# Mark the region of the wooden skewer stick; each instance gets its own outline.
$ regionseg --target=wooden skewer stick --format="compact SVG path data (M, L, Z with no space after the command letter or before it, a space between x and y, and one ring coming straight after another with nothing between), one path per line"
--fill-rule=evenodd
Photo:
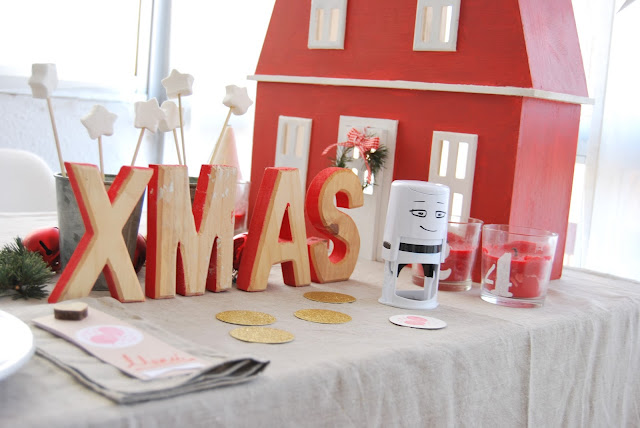
M177 155L179 165L184 165L182 161L177 134L177 133L174 127L173 132L174 139Z
M104 164L103 158L102 141L101 136L98 136L99 157L100 167L101 175L102 173L102 178L103 182L105 181Z
M64 177L66 177L66 173L62 156L61 148L58 136L57 129L55 121L51 102L50 97L46 98L53 131L54 137L55 142L62 175Z
M140 148L143 137L144 136L145 128L142 128L139 136L131 164L132 168L135 164L135 163L139 149Z
M219 149L220 143L222 139L232 112L232 108L229 108L229 110L223 125L222 128L221 132L216 142L216 143L212 152L208 164L212 164L216 156L217 152Z
M182 157L184 162L183 165L187 165L186 154L185 146L184 133L183 116L182 111L181 96L182 95L178 94L178 100L180 128L182 147L183 157Z

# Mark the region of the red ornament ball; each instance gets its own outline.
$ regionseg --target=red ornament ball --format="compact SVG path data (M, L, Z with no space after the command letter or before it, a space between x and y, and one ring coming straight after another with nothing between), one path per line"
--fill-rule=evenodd
M243 251L246 244L248 234L245 232L234 236L233 241L234 245L233 256L233 269L239 270L239 268Z
M43 259L54 272L58 272L61 268L60 259L59 232L58 227L49 227L35 230L29 233L22 241L25 247L30 251L40 253Z
M133 261L133 265L137 274L144 265L146 260L146 248L147 246L145 237L141 234L138 234L136 242L136 248L134 254Z

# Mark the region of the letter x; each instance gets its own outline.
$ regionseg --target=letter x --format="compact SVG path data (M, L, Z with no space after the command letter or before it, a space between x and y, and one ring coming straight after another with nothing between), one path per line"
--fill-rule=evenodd
M66 167L84 224L86 231L69 261L49 298L50 303L87 296L90 292L101 271L104 272L112 297L124 302L143 301L144 297L121 231L143 193L152 175L152 170L148 168L123 167L107 193L100 173L95 165L66 163Z

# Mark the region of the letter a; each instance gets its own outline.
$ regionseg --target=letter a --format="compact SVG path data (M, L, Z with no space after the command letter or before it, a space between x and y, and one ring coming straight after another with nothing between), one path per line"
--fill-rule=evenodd
M237 288L247 291L261 291L266 289L270 269L273 264L281 263L284 283L293 286L304 286L310 284L309 262L306 247L306 233L304 216L302 190L298 170L294 168L266 168L260 187L247 238L247 243L243 253L237 281Z

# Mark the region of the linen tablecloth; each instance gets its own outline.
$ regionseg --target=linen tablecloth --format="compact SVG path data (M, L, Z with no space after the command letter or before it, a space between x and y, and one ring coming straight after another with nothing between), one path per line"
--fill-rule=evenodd
M380 304L383 264L360 260L351 279L345 282L296 288L283 285L279 266L273 267L266 292L247 293L234 288L226 292L126 304L126 310L157 326L203 346L209 346L227 355L247 355L272 362L266 371L252 382L134 405L118 405L84 387L49 362L37 356L16 373L0 383L0 425L58 427L89 426L205 426L209 427L290 426L320 427L423 426L571 427L640 426L640 283L566 268L561 279L551 283L545 306L538 309L519 309L495 306L480 300L478 286L465 293L439 292L439 307L431 311L407 311ZM217 312L234 309L255 310L273 314L278 320L271 326L292 332L296 339L287 344L273 345L240 342L228 334L235 326L214 319ZM389 316L411 312L437 317L447 322L446 329L429 331L396 326L388 321ZM315 324L294 317L295 310L312 308L336 310L350 315L353 321L343 324ZM302 297L307 291L334 291L353 295L358 301L339 305L314 302ZM42 302L4 299L0 301L0 309L12 313ZM403 272L398 283L411 285L410 272ZM92 292L91 298L105 296L107 292Z

